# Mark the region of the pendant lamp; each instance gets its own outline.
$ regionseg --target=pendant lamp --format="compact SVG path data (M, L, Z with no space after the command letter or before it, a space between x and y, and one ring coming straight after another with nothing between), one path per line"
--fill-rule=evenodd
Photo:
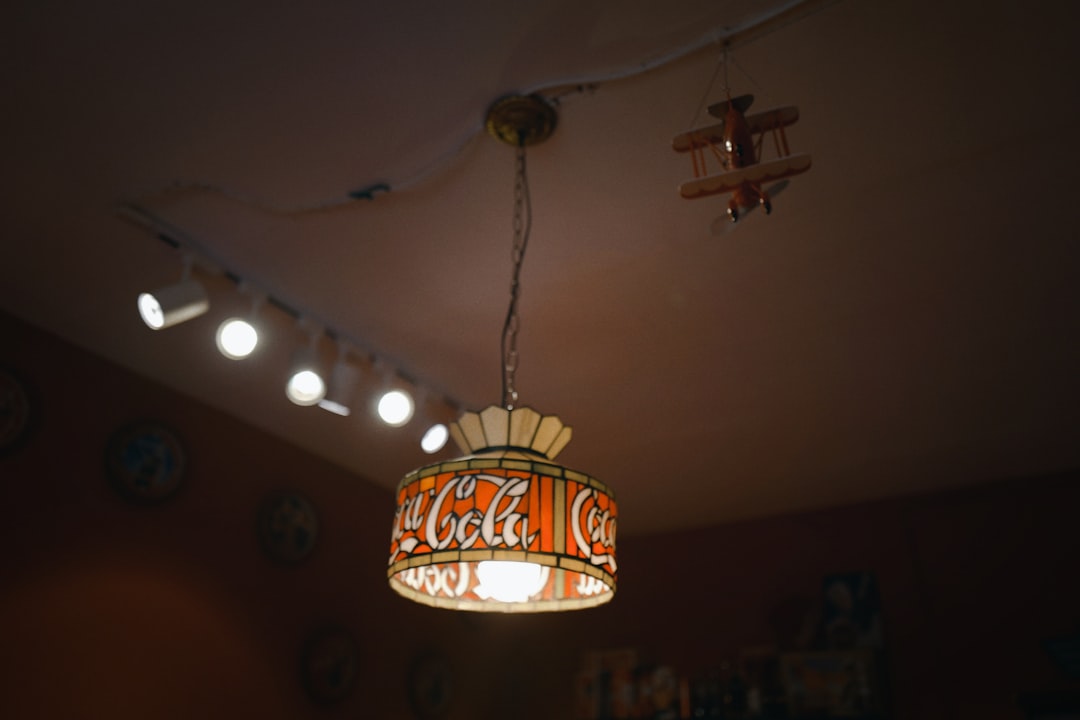
M389 586L407 599L431 606L457 610L497 612L537 612L570 610L599 606L614 598L617 570L615 551L617 508L614 492L602 482L556 463L554 459L570 440L572 432L556 415L543 415L530 407L520 406L514 383L518 360L517 350L519 275L532 221L524 148L547 139L556 125L555 110L539 95L514 95L496 101L488 111L487 128L491 135L516 148L513 265L510 304L502 332L503 402L478 412L465 412L448 430L465 456L421 467L407 474L398 485L388 568Z

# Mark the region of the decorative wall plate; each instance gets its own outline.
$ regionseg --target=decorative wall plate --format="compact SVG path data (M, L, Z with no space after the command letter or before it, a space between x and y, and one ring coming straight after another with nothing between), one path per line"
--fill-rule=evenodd
M14 371L0 367L0 456L14 450L26 439L31 425L32 409L30 394L27 386Z
M273 493L266 497L259 508L258 529L261 544L268 555L276 561L288 564L295 564L306 558L314 548L318 534L319 522L317 514L312 504L305 497L295 492L281 491Z
M358 674L358 653L356 643L349 633L339 628L329 628L315 633L306 643L302 657L302 679L306 690L312 699L321 704L335 703L347 697L355 685Z
M109 441L106 452L106 466L110 480L119 493L131 500L139 502L159 502L172 496L180 486L185 472L186 458L181 443L171 430L156 422L144 421L125 426L113 434Z

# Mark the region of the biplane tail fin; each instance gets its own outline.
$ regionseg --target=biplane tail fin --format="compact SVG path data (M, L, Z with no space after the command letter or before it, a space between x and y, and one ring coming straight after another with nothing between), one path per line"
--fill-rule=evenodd
M735 98L712 105L707 108L708 113L715 117L724 118L729 108L732 107L740 113L744 113L751 107L755 97L751 94L746 94Z

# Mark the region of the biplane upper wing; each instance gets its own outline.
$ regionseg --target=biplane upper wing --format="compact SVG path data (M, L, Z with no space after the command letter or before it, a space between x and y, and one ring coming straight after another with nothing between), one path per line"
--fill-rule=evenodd
M681 133L673 138L672 147L677 152L682 153L720 143L723 139L724 122L719 124Z
M798 108L794 106L786 106L747 116L746 121L751 132L755 134L786 127L796 122L799 118Z
M754 135L786 127L795 123L799 118L798 108L794 106L786 106L745 117L749 131ZM725 123L721 123L685 132L675 136L672 142L672 146L675 151L681 153L717 144L722 142ZM725 107L728 103L720 103Z
M811 165L811 156L805 152L782 157L778 159L708 176L681 184L678 189L683 198L690 199L733 191L746 182L759 184L792 176L807 171Z

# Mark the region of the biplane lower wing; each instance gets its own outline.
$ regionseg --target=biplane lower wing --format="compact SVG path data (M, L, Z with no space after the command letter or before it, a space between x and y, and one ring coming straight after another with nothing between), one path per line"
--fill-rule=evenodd
M773 181L799 174L808 170L811 165L811 155L804 153L798 153L773 160L689 181L679 186L680 195L684 198L689 199L718 194L732 192L747 182L757 184Z
M721 143L724 138L724 122L681 133L673 138L672 147L676 152L683 153ZM747 126L752 134L759 134L774 130L778 130L793 124L800 118L797 107L787 106L746 117Z
M798 121L800 115L796 106L785 106L745 117L747 124L752 133L757 134L789 126Z

